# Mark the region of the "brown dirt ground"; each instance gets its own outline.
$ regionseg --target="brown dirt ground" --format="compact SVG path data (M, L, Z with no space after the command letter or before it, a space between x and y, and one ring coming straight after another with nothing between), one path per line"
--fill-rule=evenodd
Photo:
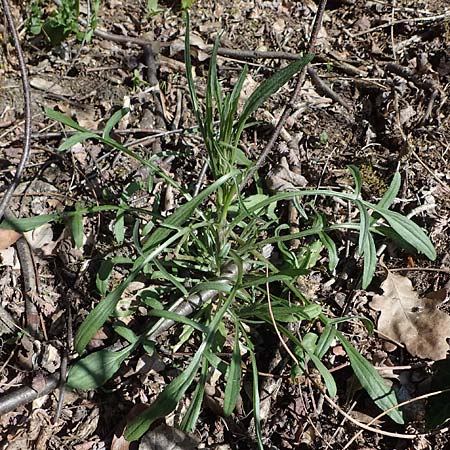
M397 167L404 181L396 210L412 216L429 233L438 253L436 262L387 246L383 260L390 268L419 267L449 268L450 108L448 98L450 79L450 11L447 1L388 1L329 0L318 44L318 56L312 65L322 79L342 101L338 104L308 77L294 113L260 174L264 174L285 155L296 158L309 185L345 189L351 182L345 167L351 163L360 166L364 179L363 194L368 201L381 197ZM162 95L162 118L151 92L133 84L134 74L147 78L141 48L98 38L83 44L71 36L55 48L26 32L27 9L14 2L12 9L20 29L32 87L34 145L20 191L10 206L21 217L72 209L77 202L91 205L107 197L118 198L127 183L145 175L137 162L92 143L59 154L56 149L64 137L60 127L43 116L42 105L58 109L90 129L101 130L107 118L120 107L131 104L132 114L116 136L125 144L149 134L141 130L187 128L195 124L188 97L182 52L178 44L183 41L184 27L180 11L172 4L162 4L160 13L149 18L144 2L108 0L100 5L99 28L117 34L156 39L162 43L157 75ZM174 354L162 342L156 370L139 371L137 358L128 363L106 390L86 393L67 392L60 422L51 424L58 400L55 393L3 415L0 420L1 449L95 449L128 447L112 444L114 431L120 435L121 422L134 406L149 402L186 360L186 354ZM256 1L218 2L201 0L194 4L191 15L196 82L201 93L208 67L206 48L223 29L222 46L237 49L300 53L304 50L317 6L313 1ZM75 250L62 225L49 227L51 235L36 256L41 296L39 308L46 331L45 344L59 352L64 344L67 302L71 303L75 330L99 297L92 293L99 259L108 254L130 255L133 247L112 248L108 214L90 217L85 224L88 240L82 252ZM359 429L326 404L307 382L290 383L287 370L281 370L263 430L266 449L341 449ZM7 38L6 25L0 24L2 51L0 57L0 175L3 186L9 183L22 150L23 102L15 52ZM318 272L305 282L312 295L334 314L359 314L376 319L368 304L371 294L355 288L359 268L351 255L345 259L347 236L338 237L342 258L334 279L324 271ZM399 348L394 350L355 322L344 329L355 346L376 365L419 367L395 371L393 381L405 399L427 392L430 376L428 365ZM199 448L255 449L251 434L250 398L244 399L242 410L226 420L216 414L214 393L210 393L195 434ZM156 161L184 185L195 185L204 155L197 135L176 134L135 147L137 152ZM338 404L360 421L367 422L379 412L357 385L339 345L326 362L334 372L339 387ZM2 337L0 364L0 393L31 383L36 374L22 368L33 353L16 334ZM448 435L440 433L411 441L366 432L355 441L353 449L449 449ZM256 159L291 92L284 87L256 116L265 124L248 131L242 144L249 157ZM20 290L20 266L3 262L1 269L2 304L21 324L25 310ZM418 271L406 272L419 292L436 291L449 280L445 273ZM406 428L384 419L378 426L383 430L400 433L423 432L424 405L418 404ZM282 59L249 61L251 80L259 82L285 64ZM220 76L225 87L231 87L243 65L234 58L219 57ZM323 203L332 220L345 221L347 213L346 206ZM140 191L134 198L134 206L146 206L155 199ZM390 69L389 63L410 71L415 77L410 79ZM91 347L108 345L109 329ZM381 272L370 288L377 292L383 277ZM155 192L169 196L162 181ZM258 351L266 350L267 342L261 342ZM43 374L56 368L40 367ZM276 338L268 347L277 348Z

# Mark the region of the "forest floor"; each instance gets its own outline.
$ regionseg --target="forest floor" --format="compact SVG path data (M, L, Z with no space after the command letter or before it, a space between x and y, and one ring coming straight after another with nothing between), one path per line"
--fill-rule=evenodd
M290 169L304 177L307 187L349 191L353 184L348 165L360 167L363 199L376 203L384 194L397 170L403 182L392 209L408 216L426 231L437 251L436 261L381 240L376 242L381 254L374 279L366 291L360 285L361 264L355 252L355 241L346 230L334 234L340 261L333 273L328 270L325 253L319 265L299 281L303 293L334 317L362 315L381 327L373 298L381 298L387 267L397 276L396 283L410 282L419 296L439 292L439 312L445 313L450 269L450 101L450 8L447 0L384 1L329 0L319 34L314 58L294 110L259 174L261 179L287 161ZM185 23L177 5L163 3L150 15L146 2L107 0L99 5L97 29L110 33L86 39L70 34L60 43L51 45L44 36L30 33L31 6L14 1L11 6L25 55L32 95L32 150L23 176L9 207L20 218L128 201L135 208L154 208L165 217L176 208L181 198L160 176L151 177L139 161L95 141L78 142L65 152L56 150L68 138L67 129L44 114L43 106L57 110L91 131L101 131L114 112L126 106L131 110L111 135L125 146L151 160L191 193L197 185L206 156L193 113L185 74L184 51ZM100 261L109 256L134 257L133 230L129 224L122 243L114 243L113 212L97 212L84 217L84 244L77 249L68 223L48 223L24 234L32 251L38 336L33 339L20 330L2 327L0 366L0 410L3 396L23 386L38 388L48 374L61 374L61 360L68 348L69 364L76 359L71 341L84 318L100 300L96 278ZM181 328L173 327L156 340L156 352L151 356L138 352L126 360L117 375L103 388L87 391L66 389L63 401L58 389L3 414L0 419L1 449L117 449L139 448L123 440L124 423L155 396L186 365L196 348L192 341L174 349ZM307 377L291 378L290 361L271 330L256 343L260 374L263 443L267 449L342 449L361 428L381 412L357 382L341 345L335 341L323 362L335 377L338 391L333 408ZM288 64L285 56L304 53L317 7L313 0L281 1L240 0L229 2L199 0L190 9L192 66L199 97L203 103L212 43L221 32L220 48L237 50L235 54L219 52L217 66L223 90L232 89L245 63L249 66L242 94L248 97L258 84ZM370 333L356 320L342 328L349 340L395 389L401 402L436 390L433 361L444 358L450 331L436 329L441 323L425 304L423 314L429 314L423 333L434 333L430 350L417 349L417 336L394 343L380 332ZM250 382L245 376L240 405L227 419L222 415L223 387L218 380L209 382L195 432L174 432L187 401L183 399L173 414L158 422L139 444L141 449L172 448L251 449L256 447ZM0 186L9 186L22 152L24 115L22 87L17 57L5 23L0 24ZM450 449L449 433L427 429L425 418L435 403L425 400L411 403L405 410L407 425L399 425L385 416L371 425L381 432L365 431L349 446L353 449ZM34 319L25 311L24 262L16 257L17 248L1 234L0 277L2 311L21 328ZM241 145L248 159L256 161L292 94L292 82L278 91L255 113L256 124L245 131ZM344 203L318 203L318 209L335 223L347 222L359 212ZM108 347L116 336L108 321L91 342L87 351ZM139 280L124 294L131 304L144 286ZM148 184L124 198L124 192L137 180ZM145 49L128 38L142 38L157 43ZM118 283L127 273L123 267L113 274L112 283ZM287 204L279 203L277 214L287 216ZM276 52L261 59L251 51ZM62 410L56 424L53 419L60 401ZM43 3L42 10L48 16L54 8ZM270 355L282 352L276 364ZM86 17L86 5L81 1L82 17ZM203 186L211 182L208 171Z

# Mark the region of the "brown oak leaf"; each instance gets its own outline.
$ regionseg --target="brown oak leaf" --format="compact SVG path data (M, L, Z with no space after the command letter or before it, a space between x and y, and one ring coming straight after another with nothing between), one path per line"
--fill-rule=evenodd
M375 295L370 305L373 309L381 312L378 321L378 331L396 342L404 344L409 353L417 357L435 360L445 359L449 346L446 338L450 338L450 315L437 307L445 300L447 293L447 288L428 294L424 297L419 297L418 293L413 289L411 281L405 277L388 271L386 279L382 284L383 295Z

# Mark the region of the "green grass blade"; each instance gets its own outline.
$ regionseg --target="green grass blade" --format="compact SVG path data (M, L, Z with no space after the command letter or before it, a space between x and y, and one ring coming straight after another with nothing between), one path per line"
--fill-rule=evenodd
M186 75L192 106L193 111L200 129L201 133L204 134L204 124L202 115L200 109L192 73L192 64L190 52L190 19L189 14L186 10L186 16L185 47L185 59Z
M373 278L376 269L377 261L377 257L375 243L372 234L368 233L363 245L364 262L363 265L362 288L365 289L369 286Z
M241 362L241 355L239 341L239 331L237 326L235 332L235 336L233 352L231 361L227 375L227 381L224 396L224 414L226 418L231 415L236 405L239 395L240 390L242 373Z
M81 132L89 133L89 137L97 140L118 150L135 159L158 174L167 182L174 187L180 192L182 192L186 198L190 199L190 196L186 193L184 193L180 186L169 176L156 165L150 161L143 158L139 155L113 139L107 137L103 137L97 134L91 132L63 114L60 113L47 107L44 107L44 111L47 116Z
M199 416L201 411L205 389L205 385L207 380L209 364L207 358L204 356L203 358L202 367L200 375L198 382L187 411L186 412L180 425L180 428L185 431L190 432L194 431Z
M320 336L320 337L316 345L316 348L314 354L320 359L322 359L332 344L334 339L336 335L336 331L335 327L328 323Z
M436 258L436 251L430 239L419 226L409 219L394 211L379 208L372 205L373 209L378 213L383 216L395 232L403 238L407 243L415 248L418 252L422 253L430 259L434 261Z
M46 116L61 123L81 132L90 132L86 128L81 126L77 122L65 115L57 111L52 109L45 106L43 108Z
M115 112L106 123L105 126L102 136L104 138L109 138L111 132L114 127L128 114L129 114L130 110L129 108L121 108L121 109Z
M197 330L206 334L208 332L208 328L206 326L199 323L182 315L176 313L172 311L164 310L154 309L149 312L149 316L159 317L176 322L182 323L191 327Z
M96 135L98 134L88 131L84 132L80 132L73 135L69 137L59 146L57 150L58 152L62 152L67 150L74 146L76 144L90 138L94 138L98 136Z
M216 38L213 47L210 60L207 81L207 86L205 98L205 106L204 129L204 138L211 143L214 142L214 124L215 114L214 101L217 91L218 84L217 63L217 52L220 41L220 33ZM214 160L215 155L210 154L210 158ZM210 146L209 151L211 152L212 148Z
M169 383L160 395L156 399L147 410L135 417L128 424L125 433L125 438L130 441L138 440L148 429L153 422L158 419L167 415L173 411L193 381L197 372L200 361L204 350L206 346L206 341L204 341L197 351L188 367L177 377Z
M367 392L378 407L384 411L396 406L398 403L395 393L391 387L387 386L383 379L373 367L350 343L340 332L336 334L349 358L351 366L361 385ZM403 414L399 409L395 409L387 414L396 422L400 424L404 424Z
M232 142L233 131L233 127L237 111L239 105L239 101L241 92L248 70L247 64L245 65L231 93L227 98L226 103L226 109L224 106L224 112L221 118L221 140L231 144L236 148L238 144L239 136L235 136L234 142Z
M308 355L320 373L325 383L329 396L333 398L337 395L337 387L334 378L330 372L315 354L308 352Z
M51 214L43 214L38 216L27 218L16 218L8 219L4 217L2 222L0 224L0 229L5 229L14 230L20 233L30 231L40 226L53 221L57 221L61 219L61 215L57 213Z
M384 194L382 198L379 202L377 206L380 208L387 209L391 206L397 196L401 186L401 177L399 172L396 172L394 175L390 185L388 189Z
M355 183L355 193L356 197L359 197L361 193L362 184L362 180L359 168L353 165L349 165L348 168L352 175L354 179Z
M311 230L317 229L317 234L322 244L326 249L328 253L328 265L330 271L334 271L339 261L336 245L329 235L323 230L326 226L326 222L325 217L321 214L317 213ZM311 231L309 230L305 230L305 232Z
M96 287L98 291L102 296L106 295L107 289L108 291L109 280L111 276L114 267L114 263L108 259L102 261L96 275Z
M131 353L135 349L135 344L133 344L117 352L108 350L103 350L97 351L83 358L72 367L69 372L67 381L67 385L72 388L86 390L95 389L101 386L107 381L115 375L122 363Z
M83 247L84 239L84 234L83 215L78 211L76 211L72 218L71 223L71 229L73 240L77 249L79 249Z
M328 263L330 271L334 271L339 261L336 244L330 237L328 234L322 231L319 231L318 234L320 240L326 249L327 249L329 262Z
M280 70L271 77L260 84L248 99L245 104L236 128L237 129L236 136L239 137L248 119L270 96L276 92L298 72L313 59L313 55L309 54L302 58L293 62L283 69Z
M361 257L364 254L365 244L368 238L370 223L370 217L366 207L361 201L357 200L355 202L359 210L360 214L360 225L358 245L358 253Z
M264 450L262 438L262 432L260 412L259 378L256 357L253 344L251 340L240 324L240 329L243 336L246 342L249 352L252 370L252 382L253 386L252 391L252 400L253 412L255 427L258 449L260 450Z

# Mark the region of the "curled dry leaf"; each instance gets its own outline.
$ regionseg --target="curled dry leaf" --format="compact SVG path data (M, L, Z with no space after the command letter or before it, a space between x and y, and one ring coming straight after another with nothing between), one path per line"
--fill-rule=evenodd
M450 337L450 315L438 308L445 299L447 294L446 288L428 295L422 299L413 288L410 280L403 276L388 272L386 279L381 285L384 295L375 295L370 305L373 309L381 312L378 322L378 330L393 341L403 343L410 354L419 357L434 360L445 359L449 346L446 339Z
M290 191L294 191L301 187L307 186L307 180L301 175L296 173L290 169L287 159L284 156L281 160L281 163L273 167L267 175L265 181L268 188L272 193L285 192Z

